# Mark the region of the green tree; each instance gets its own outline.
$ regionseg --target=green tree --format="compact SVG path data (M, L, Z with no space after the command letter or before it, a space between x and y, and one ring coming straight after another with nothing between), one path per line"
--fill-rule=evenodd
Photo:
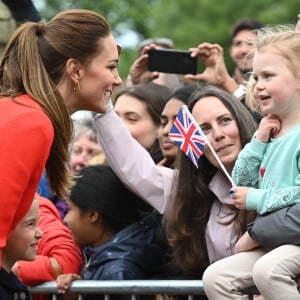
M42 14L47 20L59 11L71 8L81 8L90 9L102 14L106 17L110 24L114 35L117 41L123 35L130 30L136 33L139 40L156 37L168 37L173 39L176 49L186 49L196 46L200 43L205 41L214 43L218 43L224 47L226 64L231 72L233 66L228 53L229 47L229 40L230 30L232 26L238 19L246 17L254 18L266 24L286 24L295 23L297 18L297 14L300 13L299 4L299 0L278 1L274 0L255 1L233 0L220 1L218 0L174 0L170 1L166 0L67 0L63 1L59 0L45 0L45 8ZM120 63L120 74L122 78L126 77L130 66L136 57L137 50L136 45L130 48L125 48L122 44L123 48Z

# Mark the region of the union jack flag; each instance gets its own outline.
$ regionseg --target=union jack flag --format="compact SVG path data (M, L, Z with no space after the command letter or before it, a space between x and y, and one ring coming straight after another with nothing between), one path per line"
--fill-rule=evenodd
M198 161L200 157L203 153L204 146L206 143L206 138L204 134L201 129L196 122L186 106L187 105L183 105L179 111L170 131L168 136L175 142L186 155L190 158L194 165L198 168Z

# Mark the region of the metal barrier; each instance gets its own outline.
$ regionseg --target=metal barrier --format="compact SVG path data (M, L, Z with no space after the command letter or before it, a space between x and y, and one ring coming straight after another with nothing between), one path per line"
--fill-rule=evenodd
M82 300L84 294L105 295L105 300L109 300L109 295L126 294L131 295L131 300L136 300L136 295L155 295L159 294L161 299L163 299L165 295L187 295L189 300L193 300L193 295L205 295L202 280L134 280L112 281L82 280L77 280L72 282L71 286L68 293L78 294L78 300ZM57 291L57 286L55 281L50 282L46 282L34 287L30 287L30 292L33 294L52 294L52 300L58 300ZM257 295L257 291L256 288L249 288L242 293L245 295L249 295L249 300L253 299L253 294Z

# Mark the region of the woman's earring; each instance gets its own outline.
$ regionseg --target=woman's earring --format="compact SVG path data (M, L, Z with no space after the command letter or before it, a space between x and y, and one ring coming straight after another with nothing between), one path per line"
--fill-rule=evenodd
M78 81L77 83L75 83L73 87L73 91L76 93L80 91L80 86Z

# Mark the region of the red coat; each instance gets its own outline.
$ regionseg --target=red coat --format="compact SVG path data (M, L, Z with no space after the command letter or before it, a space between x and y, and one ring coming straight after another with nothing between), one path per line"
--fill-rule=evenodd
M9 98L0 99L0 262L2 265L2 250L6 245L7 238L10 233L25 215L30 207L40 179L46 163L54 137L54 130L50 120L40 107L39 104L27 95L16 97L16 102Z
M42 282L55 280L54 275L49 260L50 257L54 257L59 263L62 269L62 273L68 274L69 273L74 273L79 274L82 264L82 255L79 247L73 241L70 230L64 225L58 211L54 205L49 199L38 196L40 211L39 227L43 233L43 235L38 244L38 255L35 261L19 261L18 276L21 281L27 285L36 285Z

